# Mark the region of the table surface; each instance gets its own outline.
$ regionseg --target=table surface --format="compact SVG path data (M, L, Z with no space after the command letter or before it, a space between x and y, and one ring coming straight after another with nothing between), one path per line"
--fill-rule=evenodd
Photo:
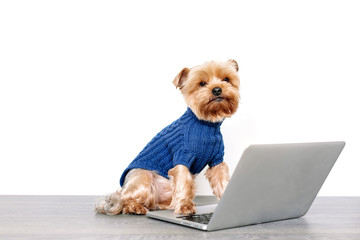
M0 195L0 239L8 240L13 239L188 239L276 239L335 239L360 240L360 197L317 197L308 213L302 218L241 227L211 232L206 232L152 219L145 216L128 215L108 216L95 213L93 209L97 196L17 196ZM215 198L208 196L198 196L195 202L200 205L217 202Z

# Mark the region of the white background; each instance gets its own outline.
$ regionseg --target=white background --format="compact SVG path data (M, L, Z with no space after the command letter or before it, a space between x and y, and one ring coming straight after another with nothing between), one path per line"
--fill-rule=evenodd
M121 172L156 133L183 114L186 109L182 96L171 83L176 74L184 67L190 67L211 60L225 60L232 58L239 61L242 103L236 115L224 122L222 126L227 161L232 172L243 151L249 144L260 143L299 142L345 140L347 144L319 195L360 195L359 107L360 55L360 5L358 1L151 1L0 1L0 194L104 194L116 190ZM202 174L198 178L198 194L212 193Z

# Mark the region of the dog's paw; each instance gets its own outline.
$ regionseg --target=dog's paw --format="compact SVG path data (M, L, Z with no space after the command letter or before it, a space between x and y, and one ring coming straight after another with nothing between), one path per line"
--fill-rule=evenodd
M225 189L223 188L214 188L213 193L218 199L222 199L221 198L223 194Z
M195 205L193 201L188 201L184 203L183 203L178 207L175 209L175 214L188 215L197 213L196 212L196 210Z
M143 206L143 205L135 201L128 201L126 202L125 203L122 212L124 214L132 214L145 215L148 210L148 209Z

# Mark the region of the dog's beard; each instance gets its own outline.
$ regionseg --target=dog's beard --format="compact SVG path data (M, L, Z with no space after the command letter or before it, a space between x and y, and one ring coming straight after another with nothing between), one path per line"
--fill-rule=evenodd
M223 94L217 97L213 96L209 98L207 94L203 96L199 95L197 99L193 99L189 102L189 106L195 114L199 119L211 122L219 122L226 118L231 117L236 111L238 107L239 98L240 98L238 91L234 90L232 91L228 91L227 94Z
M235 113L237 109L238 103L232 99L231 99L227 97L222 97L224 98L217 98L201 105L199 109L201 116L203 116L204 120L214 122L218 122L223 120L224 118L229 117Z

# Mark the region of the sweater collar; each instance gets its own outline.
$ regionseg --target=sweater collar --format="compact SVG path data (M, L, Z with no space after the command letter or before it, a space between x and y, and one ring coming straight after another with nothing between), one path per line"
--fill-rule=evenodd
M188 106L186 113L184 114L187 114L191 116L193 118L200 122L201 124L213 127L220 127L224 120L219 122L211 122L203 120L198 119L197 117L189 107Z

